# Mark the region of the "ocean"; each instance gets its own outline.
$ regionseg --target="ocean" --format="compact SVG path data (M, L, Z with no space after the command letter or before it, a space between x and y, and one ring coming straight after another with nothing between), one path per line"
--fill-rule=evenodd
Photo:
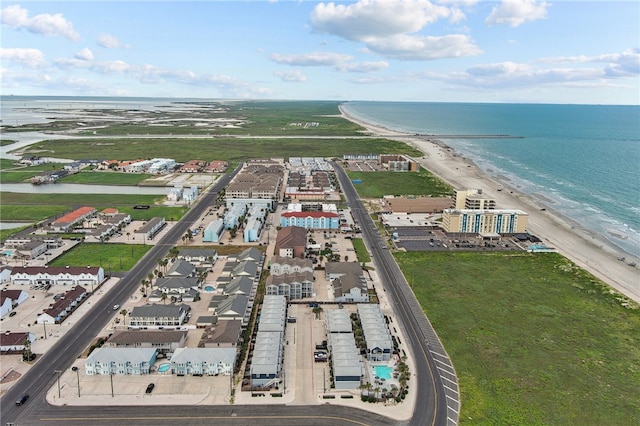
M343 103L344 111L359 119L401 132L436 135L511 135L519 138L443 138L442 141L462 155L473 160L485 173L495 177L508 179L507 183L536 198L550 208L588 229L601 235L614 245L635 256L640 256L640 106L515 104L370 102Z
M344 102L343 107L351 116L401 132L437 135L510 135L518 138L445 138L443 142L474 162L490 176L510 179L508 183L586 228L601 235L617 247L635 256L640 256L640 106L512 104L378 102ZM3 123L11 125L44 122L54 119L81 118L79 110L128 108L153 109L160 107L182 108L174 102L186 102L193 99L76 97L16 97L2 97L0 117ZM1 154L13 147L3 146ZM32 136L24 134L25 140Z

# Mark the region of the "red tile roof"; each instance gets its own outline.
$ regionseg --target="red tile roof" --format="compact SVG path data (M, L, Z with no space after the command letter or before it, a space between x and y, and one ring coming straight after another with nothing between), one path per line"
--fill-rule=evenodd
M4 333L0 334L0 346L10 346L23 345L29 337L29 332L15 332L13 333L7 332Z
M58 219L53 222L53 224L64 223L71 223L83 216L92 212L96 212L95 208L91 207L85 206L65 215Z

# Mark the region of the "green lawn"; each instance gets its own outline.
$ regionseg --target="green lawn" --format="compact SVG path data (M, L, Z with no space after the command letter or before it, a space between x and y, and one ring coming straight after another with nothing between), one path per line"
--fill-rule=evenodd
M54 266L102 266L106 273L128 271L151 249L152 245L119 244L113 243L82 243L77 245L67 252L50 262L49 265Z
M161 216L167 219L179 220L189 209L185 206L172 207L161 205L155 205L156 201L165 197L154 195L144 195L96 194L35 194L0 192L0 217L7 221L32 221L36 222L63 213L74 208L85 205L94 207L99 210L106 208L116 208L121 212L130 214L133 220L147 220L156 216ZM148 209L140 210L132 208L138 204L146 204L152 206Z
M62 183L89 184L112 185L122 185L135 186L146 180L156 176L151 174L126 173L102 171L84 171L66 176L59 180Z
M361 198L380 198L386 195L397 195L434 196L434 197L451 195L452 188L426 170L423 169L419 172L347 172L351 180L360 180L363 182L354 185Z
M44 141L31 145L28 149L33 151L48 150L52 156L75 159L84 158L98 158L121 159L148 158L152 152L155 157L173 158L178 162L184 162L196 158L207 160L223 160L232 164L254 158L263 158L301 156L340 157L345 153L358 152L397 153L412 155L419 155L416 150L401 142L375 138L359 139L317 139L313 138L265 139L220 138L201 139L98 139L83 139Z
M626 299L610 290L605 284L557 254L399 253L395 254L408 280L451 357L459 378L462 402L460 423L487 425L623 425L640 424L640 311L636 304L630 303L633 309L622 307Z
M352 241L355 252L359 263L363 263L370 262L371 260L370 256L367 250L363 240L360 238L353 238Z

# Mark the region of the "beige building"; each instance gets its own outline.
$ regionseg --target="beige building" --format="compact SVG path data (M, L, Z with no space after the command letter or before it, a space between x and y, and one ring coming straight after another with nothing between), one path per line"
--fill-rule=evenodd
M455 208L458 209L486 210L495 209L496 207L496 200L484 195L483 194L481 189L473 189L471 190L454 190L453 195L455 202Z
M401 197L385 196L383 200L384 210L394 213L431 213L440 212L447 208L452 207L453 203L452 199L448 197L421 197L413 198Z
M483 210L461 209L445 209L443 212L443 227L445 232L452 233L502 234L525 233L528 221L528 213L520 210Z

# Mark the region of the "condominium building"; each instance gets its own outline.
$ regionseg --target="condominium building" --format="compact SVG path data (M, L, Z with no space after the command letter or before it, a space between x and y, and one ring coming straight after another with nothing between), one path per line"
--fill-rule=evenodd
M445 209L443 212L443 227L445 232L452 233L504 234L522 233L526 232L526 228L528 221L528 213L520 210L483 210L461 209Z

